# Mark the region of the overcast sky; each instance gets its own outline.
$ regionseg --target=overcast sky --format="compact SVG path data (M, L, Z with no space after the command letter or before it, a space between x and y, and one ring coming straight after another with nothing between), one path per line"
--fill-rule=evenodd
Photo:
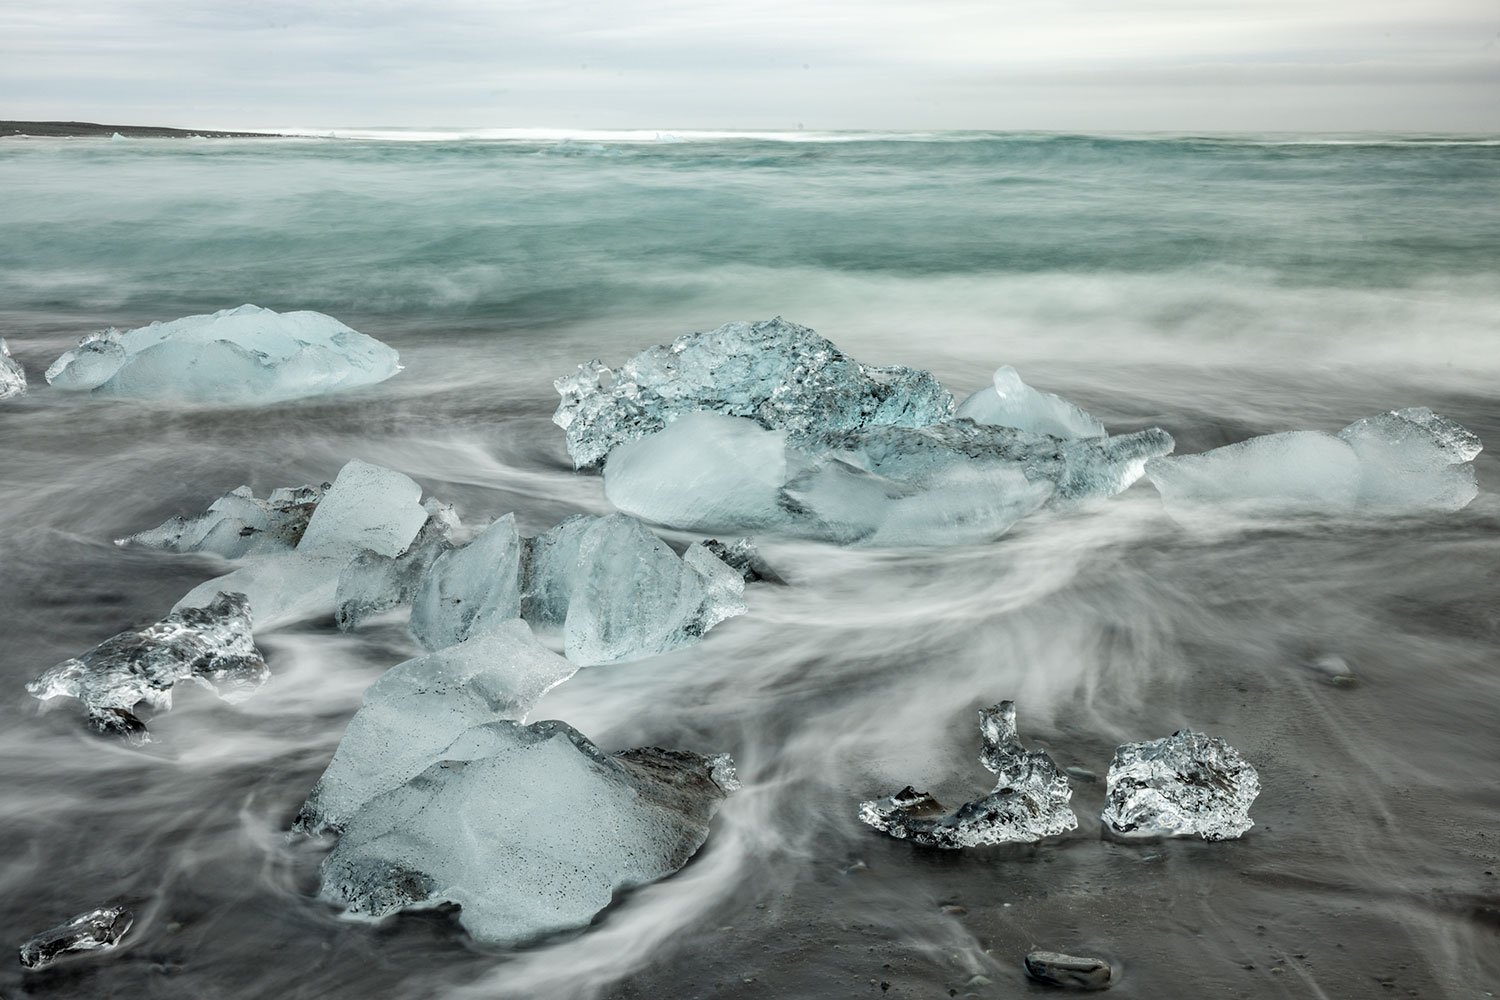
M402 0L0 0L0 118L96 120L110 123L237 127L418 125L500 127L840 129L1347 130L1500 131L1500 3L1495 0L685 0L430 0L421 4Z

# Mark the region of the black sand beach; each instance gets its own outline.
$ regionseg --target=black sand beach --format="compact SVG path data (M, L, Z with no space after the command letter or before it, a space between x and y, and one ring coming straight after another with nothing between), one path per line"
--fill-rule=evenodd
M128 138L242 138L278 137L276 133L254 132L240 132L143 126L113 125L83 122L0 121L0 138L24 136L48 138L63 137L109 137L117 133Z

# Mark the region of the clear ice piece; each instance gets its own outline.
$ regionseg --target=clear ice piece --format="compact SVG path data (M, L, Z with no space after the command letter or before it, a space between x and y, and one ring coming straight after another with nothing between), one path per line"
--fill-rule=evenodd
M37 934L19 947L19 962L25 968L31 970L44 969L66 956L84 952L107 951L116 947L133 923L133 913L125 907L107 907L80 914L63 924Z
M547 691L569 678L579 668L538 643L525 623L514 619L493 625L456 645L401 663L385 673L366 691L361 709L352 717L330 764L309 795L296 820L296 827L305 832L340 831L366 802L405 783L442 758L449 745L471 727L499 720L521 721Z
M471 634L520 615L522 579L527 547L517 531L513 513L500 518L464 546L450 550L437 557L416 588L409 627L413 637L427 649L440 649L463 641Z
M142 398L236 405L264 404L375 384L391 377L400 370L397 351L323 314L307 311L280 313L250 305L211 314L197 315L126 331L112 329L85 337L76 348L63 354L47 369L46 378L56 388Z
M422 582L436 560L452 549L449 538L460 522L452 507L430 498L422 504L429 513L428 519L406 550L397 556L386 556L371 550L363 550L340 570L335 592L335 622L341 630L353 629L366 619L381 612L412 602Z
M1125 744L1117 748L1106 778L1107 803L1101 820L1112 833L1123 838L1150 838L1201 835L1206 841L1234 840L1254 825L1247 811L1261 790L1257 772L1239 752L1222 739L1187 730L1157 740Z
M1463 426L1424 407L1390 411L1354 422L1339 432L1338 437L1350 445L1360 462L1360 497L1363 504L1380 509L1455 511L1467 506L1479 493L1473 461L1483 449L1479 438Z
M460 922L480 942L514 945L556 931L585 926L619 891L656 880L681 868L707 839L710 820L728 790L714 779L732 774L726 760L683 751L644 748L607 754L565 723L497 721L467 730L419 775L369 801L353 815L321 869L321 896L356 918L377 919L396 910L458 904Z
M192 518L174 516L159 526L116 540L116 545L149 547L178 552L211 552L230 559L237 559L252 555L289 551L299 543L315 508L330 484L278 489L266 499L256 498L248 486L242 486L214 500L205 512Z
M963 401L956 410L955 416L974 420L978 424L1002 426L1064 439L1101 438L1106 436L1106 429L1100 421L1074 404L1054 394L1039 391L1024 383L1014 367L1002 366L994 372L992 385L976 392Z
M1068 781L1045 751L1024 749L1017 735L1014 702L1006 701L979 712L983 745L979 761L998 778L994 791L949 813L933 796L909 787L885 799L861 802L859 817L863 822L891 836L927 846L949 849L1018 842L1030 843L1075 829L1079 823L1069 804L1072 792Z
M61 697L77 699L86 711L90 726L101 733L120 734L140 742L147 739L145 725L134 712L140 704L160 711L171 707L173 686L182 681L199 682L232 703L249 696L269 678L269 671L252 638L249 602L242 593L219 593L204 607L179 610L147 628L120 633L78 657L58 663L26 686L29 693L44 702Z
M764 321L730 323L712 331L684 335L670 345L648 348L613 371L596 360L554 383L562 399L553 419L566 433L569 452L578 468L597 467L616 445L661 430L672 418L701 409L754 419L763 427L788 431L794 438L811 431L888 424L918 426L946 418L952 412L952 397L930 373L902 367L862 366L812 330L778 318Z
M23 395L27 389L27 379L24 368L14 359L4 338L0 336L0 400Z

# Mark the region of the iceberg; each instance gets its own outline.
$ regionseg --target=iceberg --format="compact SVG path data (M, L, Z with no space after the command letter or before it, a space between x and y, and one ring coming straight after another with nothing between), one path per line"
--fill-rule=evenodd
M43 970L66 956L86 952L107 951L116 948L133 923L133 912L123 907L108 907L82 913L63 924L36 935L19 947L19 963L28 970Z
M427 649L439 649L465 641L473 633L520 615L522 574L527 549L517 531L513 513L500 518L463 547L450 549L437 557L415 588L409 628L414 638Z
M1122 838L1149 838L1199 835L1210 842L1237 838L1254 824L1247 811L1260 791L1259 775L1237 750L1221 739L1186 730L1158 740L1125 744L1117 748L1106 778L1106 807L1101 818L1107 830Z
M1106 429L1100 421L1080 408L1056 395L1039 391L1025 384L1012 366L1002 366L994 372L992 385L973 393L956 409L955 416L970 419L981 425L1003 426L1064 439L1101 438L1106 436Z
M389 556L370 549L363 550L340 570L335 589L335 622L341 630L351 630L373 615L412 602L432 565L453 548L449 537L461 525L453 507L430 498L422 504L429 516L409 546L397 556Z
M952 849L1006 843L1031 843L1075 829L1079 823L1069 804L1073 790L1045 751L1027 751L1018 739L1014 702L1006 701L979 712L982 737L981 764L998 777L994 792L949 812L931 795L908 787L884 799L861 802L859 816L863 822L896 838L935 848Z
M0 336L0 400L23 395L27 389L27 379L24 368L14 359L4 338Z
M378 919L394 911L457 904L459 922L480 942L511 945L586 924L621 891L659 879L681 868L707 840L710 821L726 794L737 787L730 759L649 747L607 754L564 722L546 721L530 724L503 720L472 727L456 739L420 774L369 800L349 818L336 846L321 865L320 896L355 918Z
M309 311L279 313L249 305L123 331L114 328L85 336L76 348L61 355L44 375L55 388L115 396L234 405L259 405L371 385L388 379L400 370L397 351L323 314Z
M139 743L149 740L144 722L134 713L140 704L159 711L171 708L173 686L185 680L202 684L232 703L250 696L269 678L269 669L252 639L249 603L242 593L219 593L204 607L178 610L147 628L120 633L81 655L53 666L26 686L29 693L45 703L57 698L74 698L82 704L91 727L101 733L123 735Z
M552 421L565 430L569 454L578 468L597 468L615 446L654 432L685 413L702 410L755 419L764 428L786 430L794 442L805 433L832 428L846 430L869 425L919 426L947 418L952 410L952 397L930 373L903 367L871 367L856 362L813 330L778 318L764 321L730 323L714 330L681 336L670 345L648 348L613 371L595 359L554 383L562 399Z
M1253 438L1199 454L1151 459L1145 469L1169 510L1175 513L1213 505L1234 505L1250 511L1414 513L1426 511L1449 512L1464 508L1478 493L1473 461L1483 445L1468 429L1423 407L1390 411L1354 422L1335 435L1311 431L1284 432Z
M330 485L274 489L266 500L256 498L248 486L241 486L213 501L205 512L192 518L174 516L159 526L116 540L116 545L149 547L178 552L211 552L229 559L238 559L252 555L289 551L299 543L315 508Z
M437 761L456 739L473 727L500 720L521 721L547 691L571 677L578 667L539 644L523 621L514 619L497 624L447 649L403 662L386 672L366 692L361 707L352 718L330 764L309 795L296 820L295 829L310 834L342 830L365 803L408 782Z

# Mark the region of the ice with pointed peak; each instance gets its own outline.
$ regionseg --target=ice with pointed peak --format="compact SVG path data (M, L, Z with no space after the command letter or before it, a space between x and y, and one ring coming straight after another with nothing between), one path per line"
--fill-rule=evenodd
M522 575L527 549L517 530L513 513L500 518L465 545L440 554L415 588L409 630L425 648L434 650L465 641L471 634L520 615Z
M291 550L299 543L315 508L330 484L318 486L276 488L265 500L255 497L249 486L241 486L213 501L204 513L189 518L174 516L159 526L116 540L116 545L149 547L178 552L211 552L230 559Z
M43 969L68 956L82 953L108 951L116 948L133 923L135 915L126 907L112 906L81 913L63 924L37 934L19 947L19 961L24 968L35 971Z
M1187 730L1157 740L1125 744L1117 748L1106 778L1106 806L1101 819L1112 834L1124 838L1200 836L1209 841L1234 840L1254 825L1247 811L1261 790L1257 770L1233 747L1222 739Z
M983 744L979 761L998 778L994 791L982 798L964 804L950 812L929 794L908 787L885 799L861 802L859 818L867 824L898 839L904 839L926 846L948 849L1010 843L1031 843L1075 829L1079 825L1070 804L1072 792L1069 782L1045 751L1025 749L1018 739L1014 702L1006 701L979 712Z
M308 311L280 313L249 305L124 331L113 329L85 336L78 346L59 357L44 375L55 388L127 397L234 405L259 405L371 385L388 379L400 370L396 350L324 314Z
M1100 421L1074 404L1054 394L1039 391L1024 383L1015 368L1003 365L994 372L992 385L977 391L962 402L954 413L956 417L972 419L979 424L1009 427L1025 431L1065 439L1106 437L1106 429Z
M811 431L889 424L918 427L950 416L953 398L930 373L903 367L862 366L811 329L780 319L730 323L711 331L684 335L669 345L649 348L613 370L594 360L554 383L562 399L553 419L566 433L568 450L577 468L596 468L617 445L654 432L685 413L701 410L752 418L765 428L786 430L794 439Z
M266 681L270 673L251 636L250 604L242 593L219 593L203 607L178 610L148 627L119 633L80 656L60 662L27 685L28 692L45 703L57 698L74 698L84 707L90 726L98 732L123 735L137 741L147 740L145 723L135 713L141 704L158 711L171 708L173 686L186 680L203 684L231 703L248 697Z
M1424 407L1391 411L1359 420L1334 435L1313 431L1294 431L1261 436L1197 454L1152 459L1145 468L1170 512L1190 513L1196 508L1229 505L1251 512L1411 513L1456 511L1468 505L1478 493L1473 461L1483 446L1469 429Z
M511 945L563 930L586 926L620 891L654 881L680 869L707 840L710 820L727 793L737 787L729 758L649 747L608 754L564 722L494 721L470 728L440 752L425 770L363 804L346 823L338 843L321 865L320 896L355 918L378 919L395 911L457 904L459 922L480 942Z
M27 379L24 368L14 359L4 338L0 336L0 400L23 395L27 390Z
M362 706L352 718L328 766L299 812L295 826L306 833L341 830L365 803L408 782L437 761L454 741L470 728L501 720L522 721L546 692L571 677L578 667L539 644L524 621L513 619L489 625L456 645L399 664L382 675L365 693Z
M433 564L453 547L449 539L460 523L454 508L432 497L422 503L429 517L408 547L397 556L390 556L368 549L361 551L340 570L335 591L335 622L342 631L353 629L366 619L387 610L411 603Z

